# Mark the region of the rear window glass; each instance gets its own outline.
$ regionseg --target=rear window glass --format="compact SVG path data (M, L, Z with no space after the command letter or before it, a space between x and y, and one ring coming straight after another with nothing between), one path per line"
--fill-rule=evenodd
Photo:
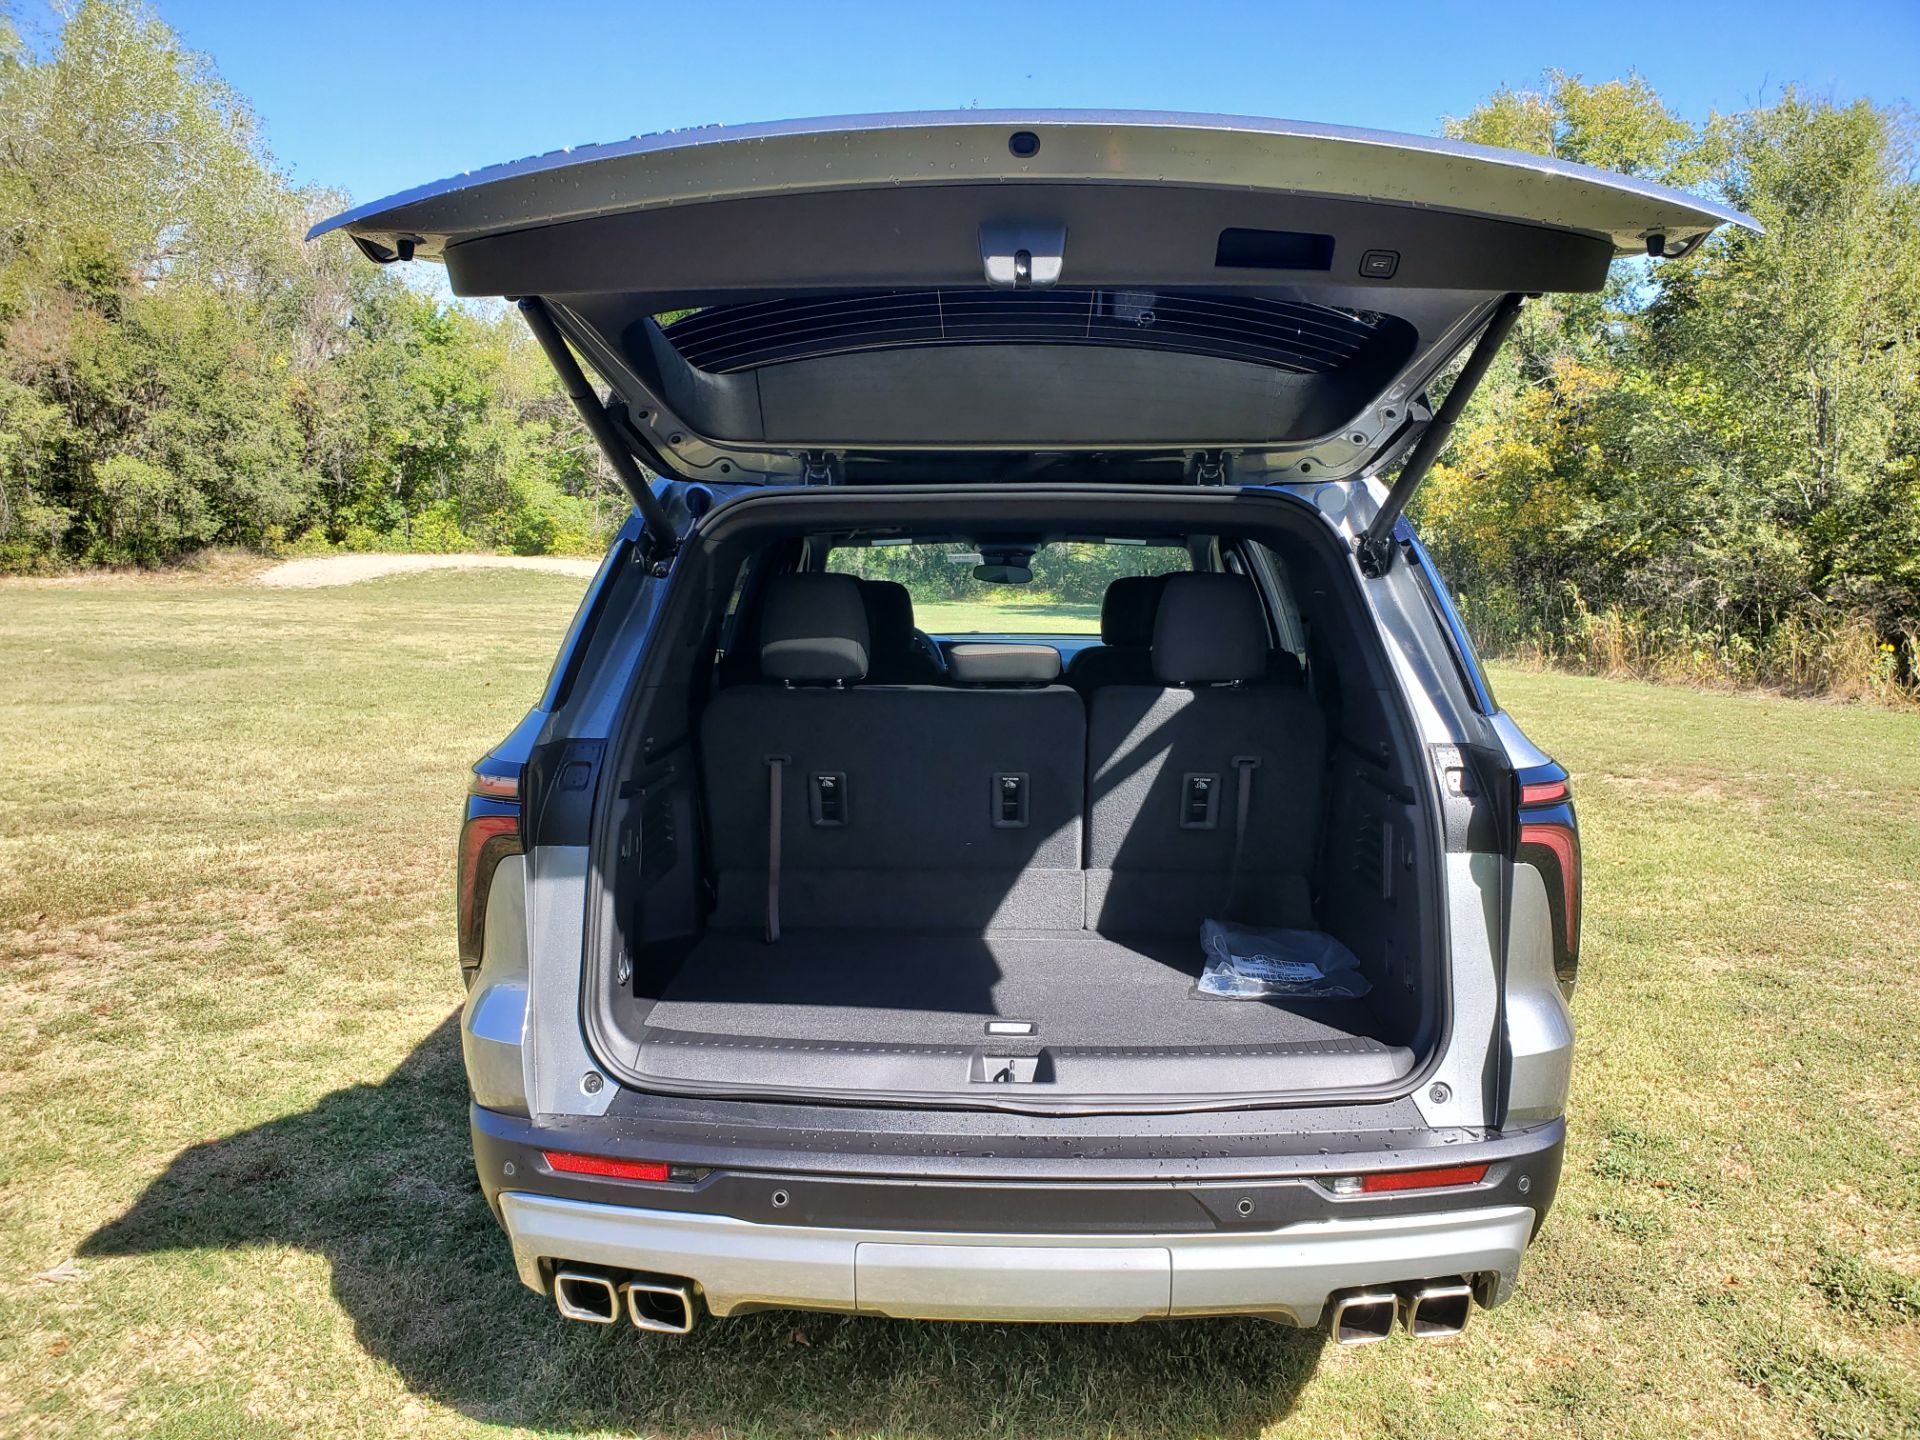
M658 314L667 338L692 366L723 375L771 364L879 349L980 344L1097 345L1182 352L1264 365L1307 376L1336 373L1380 350L1403 363L1416 337L1411 325L1383 314L1266 297L1179 290L1080 290L1050 287L1036 290L952 290L811 295ZM1229 229L1221 234L1218 266L1327 269L1331 236Z
M1110 581L1126 576L1167 574L1192 568L1188 551L1181 545L1114 542L1055 542L1036 547L1010 548L958 541L837 545L829 552L826 570L862 578L904 583L913 601L916 627L933 634L1098 635L1103 594Z

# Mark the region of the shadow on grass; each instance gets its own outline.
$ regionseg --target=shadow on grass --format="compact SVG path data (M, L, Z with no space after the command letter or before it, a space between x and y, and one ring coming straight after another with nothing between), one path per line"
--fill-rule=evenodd
M125 1215L88 1237L79 1254L93 1258L270 1244L314 1249L331 1261L333 1290L367 1352L393 1367L413 1390L485 1421L541 1428L637 1426L671 1434L904 1431L937 1436L1013 1433L1253 1436L1288 1412L1319 1358L1323 1337L1249 1319L1080 1327L924 1324L788 1312L707 1323L682 1340L567 1323L518 1282L471 1168L457 1026L450 1018L383 1082L336 1091L309 1111L182 1152Z

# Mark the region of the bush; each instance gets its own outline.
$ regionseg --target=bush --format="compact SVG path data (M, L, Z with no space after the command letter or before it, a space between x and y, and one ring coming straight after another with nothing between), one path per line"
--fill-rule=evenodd
M477 549L475 541L461 528L458 503L453 500L443 500L430 505L409 520L402 535L404 549L422 553L457 553Z

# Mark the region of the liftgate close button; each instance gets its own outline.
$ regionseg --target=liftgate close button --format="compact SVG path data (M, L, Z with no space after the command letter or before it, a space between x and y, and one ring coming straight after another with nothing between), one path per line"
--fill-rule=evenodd
M1359 270L1362 277L1382 279L1392 278L1398 267L1399 253L1391 250L1369 250L1362 255Z

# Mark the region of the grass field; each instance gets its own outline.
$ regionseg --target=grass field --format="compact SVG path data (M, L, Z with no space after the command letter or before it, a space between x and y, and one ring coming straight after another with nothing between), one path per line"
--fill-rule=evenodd
M1098 635L1100 627L1100 605L1079 605L1026 601L1010 598L991 603L961 599L916 601L916 619L919 627L930 633L952 635L975 633L1026 633Z
M680 1341L566 1325L516 1282L470 1171L456 1036L450 869L463 770L536 695L579 582L518 572L440 573L302 593L184 580L0 588L0 1002L9 1018L0 1051L0 1434L455 1435L506 1430L673 1435L1176 1436L1888 1436L1920 1433L1920 715L1522 673L1495 676L1505 703L1576 774L1588 855L1588 919L1570 1155L1559 1204L1511 1302L1454 1343L1344 1349L1255 1321L1083 1329L945 1326L773 1314L711 1325Z

